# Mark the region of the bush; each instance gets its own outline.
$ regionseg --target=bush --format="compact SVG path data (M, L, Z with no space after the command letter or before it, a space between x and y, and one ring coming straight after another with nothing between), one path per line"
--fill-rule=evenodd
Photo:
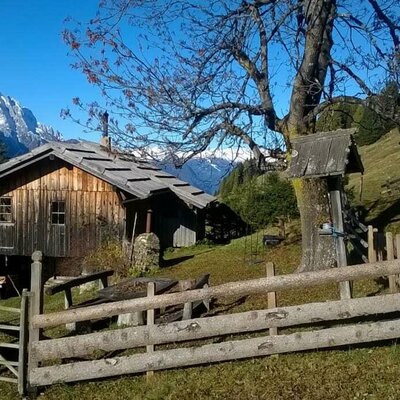
M97 272L107 270L113 270L116 278L123 278L129 276L130 263L127 255L122 247L120 242L114 240L110 240L105 242L100 246L88 254L83 260L82 265L86 270L88 272Z

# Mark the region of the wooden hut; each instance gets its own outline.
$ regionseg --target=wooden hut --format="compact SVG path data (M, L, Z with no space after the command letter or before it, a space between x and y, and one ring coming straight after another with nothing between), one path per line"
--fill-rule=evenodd
M17 256L30 256L34 250L41 250L47 257L82 257L102 243L105 239L130 240L133 232L134 222L136 218L135 234L151 231L157 234L163 247L192 245L204 236L204 209L214 202L215 198L163 171L155 165L145 161L141 161L130 155L112 152L109 147L89 142L81 142L77 144L54 142L35 149L31 152L0 165L0 255Z

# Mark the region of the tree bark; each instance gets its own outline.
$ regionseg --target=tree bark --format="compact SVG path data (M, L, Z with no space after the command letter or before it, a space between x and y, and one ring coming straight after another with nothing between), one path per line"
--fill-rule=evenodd
M319 226L323 223L331 220L329 204L327 184L324 179L297 179L294 184L297 200L301 218L302 238L302 259L297 272L314 271L329 268L336 266L336 254L333 237L329 236L323 236L319 235L318 230Z

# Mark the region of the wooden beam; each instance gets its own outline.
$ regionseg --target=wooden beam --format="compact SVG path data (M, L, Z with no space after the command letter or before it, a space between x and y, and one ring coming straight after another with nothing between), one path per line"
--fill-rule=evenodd
M331 188L329 189L330 197L332 220L334 228L337 232L336 236L334 237L336 252L337 267L341 268L347 266L347 253L344 241L344 228L342 206L342 193L343 187L341 177L339 176L328 179ZM343 299L348 299L352 297L351 292L351 286L349 281L344 282L339 282L340 298Z
M155 321L155 310L153 309L149 309L151 310L147 310L147 326L153 326ZM154 297L155 295L155 283L153 282L149 282L147 286L147 296L150 297ZM154 344L150 344L146 345L146 350L148 354L154 353ZM147 371L147 375L146 378L149 379L153 376L154 372L155 371Z
M342 282L350 280L381 277L400 273L400 260L396 260L369 264L364 264L296 274L291 274L245 281L233 282L207 288L193 290L177 293L159 295L152 299L146 297L112 303L109 303L77 309L73 309L41 315L35 315L32 319L32 327L50 327L72 322L103 318L130 312L146 310L150 308L158 308L200 300L215 298L220 298L253 294L266 293L270 291L278 291L295 288L303 288L321 285L333 282Z
M375 247L375 239L374 241L375 234L374 229L372 225L369 225L368 228L368 257L369 263L374 263L377 261L377 257Z
M69 382L103 378L143 372L150 370L159 370L225 361L276 354L335 347L370 342L400 338L400 319L366 324L358 324L313 331L298 332L287 335L267 336L213 344L208 344L203 346L159 351L149 354L140 354L129 356L81 362L37 368L32 371L30 383L34 386L43 386L63 382Z
M105 271L97 272L91 274L80 276L52 287L46 288L45 293L48 295L53 295L60 292L64 291L69 290L74 287L79 286L85 283L94 281L100 279L102 280L108 277L113 275L114 271L110 270Z
M274 328L280 328L327 321L351 319L367 315L372 315L395 312L399 310L400 293L389 295L314 303L263 310L255 310L246 312L181 321L165 324L147 326L133 327L70 337L40 341L34 343L32 349L33 354L39 361L87 356L98 350L109 352L128 348L141 347L151 344L155 345L176 342L202 339L216 336L252 332Z
M268 309L273 309L277 307L277 303L276 292L268 292L267 296L268 302ZM275 275L275 267L273 263L271 262L267 262L266 267L266 276L269 277L274 277ZM277 327L272 327L270 328L269 329L269 334L272 335L277 335L278 331Z

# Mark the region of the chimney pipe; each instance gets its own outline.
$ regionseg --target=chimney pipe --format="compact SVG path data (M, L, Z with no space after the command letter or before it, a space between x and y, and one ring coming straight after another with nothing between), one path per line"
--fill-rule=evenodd
M102 127L103 132L102 133L102 137L100 141L100 145L110 152L112 151L111 146L111 139L109 136L109 122L108 117L109 119L109 115L106 110L102 115L101 117Z
M104 137L108 137L109 124L109 115L107 111L105 111L102 116L103 133L102 136Z

